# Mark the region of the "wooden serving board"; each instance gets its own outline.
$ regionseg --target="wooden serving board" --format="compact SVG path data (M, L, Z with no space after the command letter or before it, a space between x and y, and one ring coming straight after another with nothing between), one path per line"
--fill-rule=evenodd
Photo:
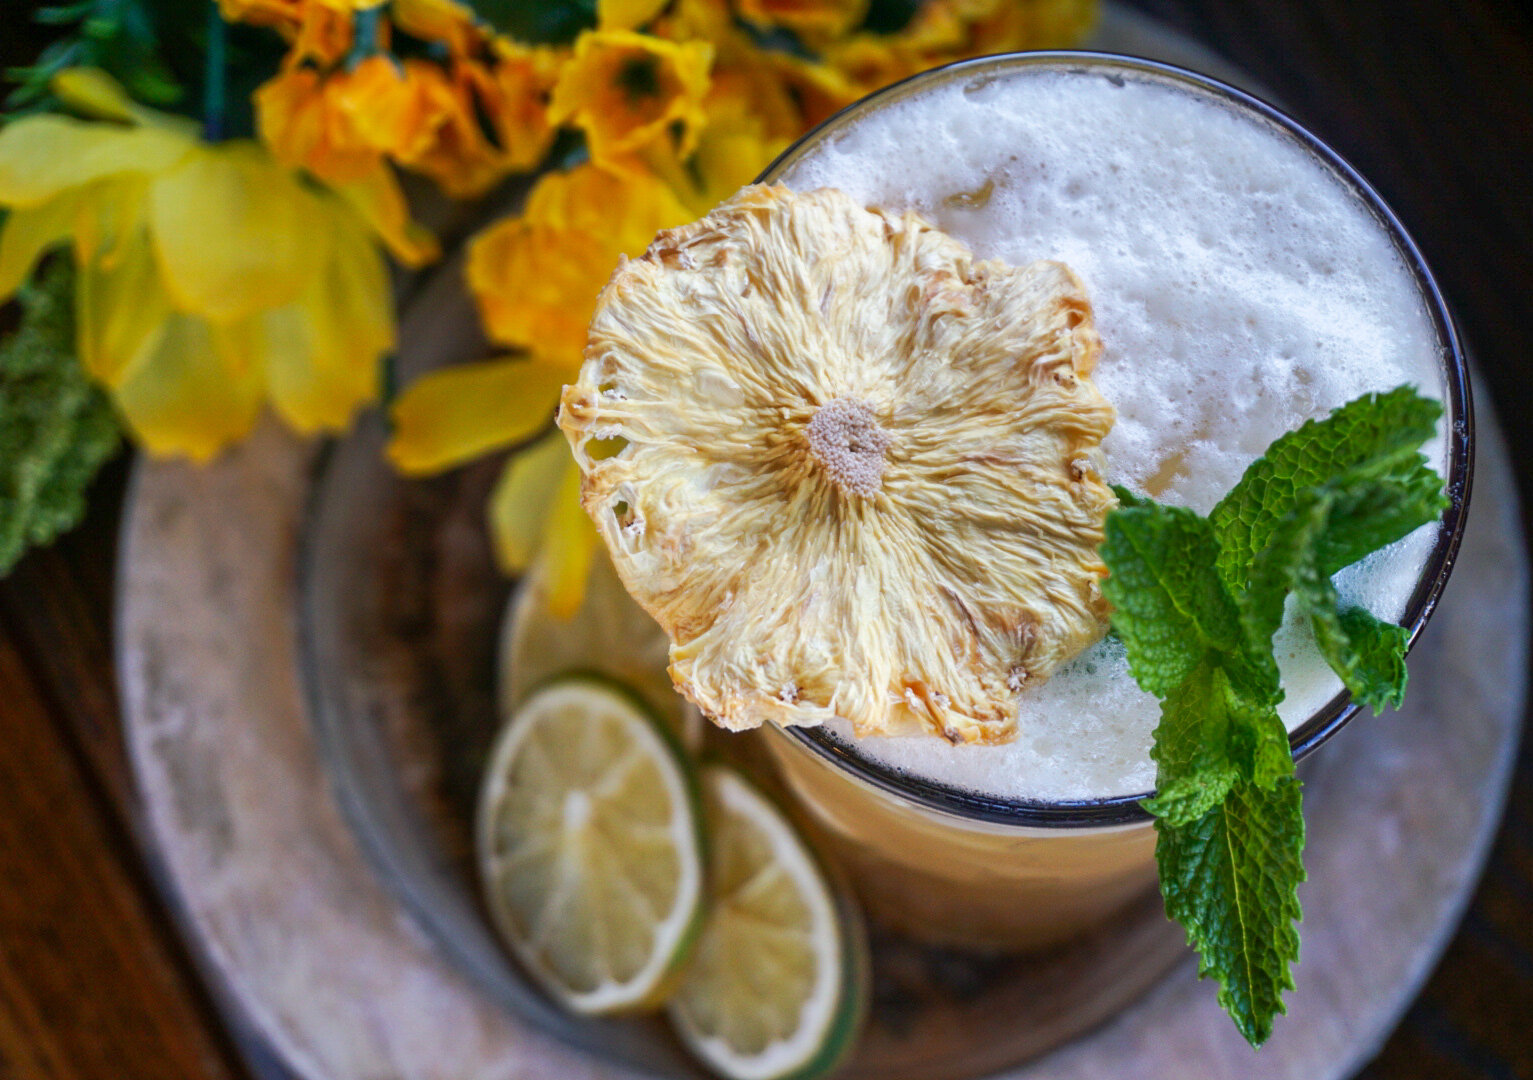
M119 664L128 740L149 831L184 921L235 1021L268 1049L277 1072L315 1080L625 1077L687 1070L654 1025L568 1022L524 987L496 950L475 905L462 824L493 705L493 631L508 588L489 571L477 515L493 463L421 486L379 479L376 416L340 446L313 446L271 427L208 469L145 464L136 475L124 537L119 614ZM1303 953L1289 1015L1257 1056L1243 1044L1186 958L1160 978L1177 945L1151 900L1088 943L1031 961L989 961L880 942L881 999L857 1071L867 1076L960 1077L1001 1069L1007 1079L1345 1077L1374 1052L1428 973L1473 886L1505 794L1525 689L1527 563L1505 451L1490 418L1482 414L1474 510L1457 571L1413 658L1411 703L1399 715L1355 721L1306 766L1309 843ZM451 265L408 304L401 349L410 368L470 357L481 347ZM1228 77L1221 64L1112 8L1099 46L1169 59Z

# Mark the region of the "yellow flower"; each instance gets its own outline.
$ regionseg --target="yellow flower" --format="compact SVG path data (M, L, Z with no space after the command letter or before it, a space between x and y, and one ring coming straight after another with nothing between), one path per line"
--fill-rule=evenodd
M132 429L149 452L205 460L250 429L265 401L301 433L343 427L356 407L376 397L379 359L394 343L387 274L376 241L384 232L402 256L418 260L434 253L425 238L411 230L396 192L363 183L336 194L309 187L250 140L208 145L174 121L123 126L39 115L0 129L0 204L10 211L0 238L0 299L14 291L45 250L71 240L77 271L77 349L82 363L113 395Z
M792 30L808 42L822 42L842 35L861 22L867 11L868 0L738 0L739 15L748 22L762 28L781 26Z
M456 0L393 0L389 9L389 17L399 30L422 41L439 42L446 45L451 55L459 57L470 55L482 48L487 36L473 11Z
M569 369L541 364L535 360L496 360L450 367L421 378L403 393L391 409L395 432L387 453L402 473L423 474L462 463L489 451L522 442L544 430L543 436L511 457L497 483L486 512L500 567L509 574L522 574L540 554L548 564L550 607L557 616L567 618L578 608L598 536L579 504L579 473L562 433L549 429L562 384L574 375Z
M669 0L597 0L597 19L599 28L605 30L634 30L652 21L668 6Z
M580 607L592 559L601 539L580 504L580 473L562 433L556 430L510 460L489 500L489 524L500 566L507 574L523 574L536 558L544 561L549 610L556 618L569 619Z
M433 472L524 441L550 425L560 389L578 370L596 297L621 257L641 253L658 231L684 223L695 214L662 179L643 173L620 176L589 162L569 172L544 175L532 191L522 214L486 229L470 244L467 274L489 335L500 343L529 350L531 357L455 366L423 376L402 393L392 407L394 431L387 453L401 471L414 474ZM578 607L597 536L579 505L579 475L562 436L555 432L512 457L490 503L490 525L503 569L522 573L536 555L549 561L551 608L566 616ZM709 154L732 159L708 168L716 185L729 182L742 167L728 151L765 152L721 128ZM708 185L688 190L697 198Z
M573 58L564 66L553 91L549 118L555 123L572 123L585 131L592 160L611 166L626 167L632 154L652 143L675 136L675 151L682 156L692 152L698 131L706 121L703 103L708 87L713 48L703 41L674 42L629 31L598 30L584 32L576 41Z
M491 226L471 241L466 275L489 337L501 344L528 349L547 362L573 369L580 364L586 330L599 292L621 256L641 253L658 231L684 223L693 216L668 185L653 175L642 173L620 176L589 162L569 171L542 176L530 195L524 213Z

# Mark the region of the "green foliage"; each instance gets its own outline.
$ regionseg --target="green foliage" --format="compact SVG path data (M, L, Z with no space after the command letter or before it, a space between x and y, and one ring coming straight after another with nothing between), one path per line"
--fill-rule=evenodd
M37 23L61 28L59 37L46 47L31 66L6 72L7 78L19 84L5 101L7 111L14 114L39 111L53 104L47 85L54 75L67 68L85 66L102 68L119 80L135 100L160 107L172 106L184 98L184 90L162 59L160 37L150 8L141 0L78 0L72 3L40 7L32 15Z
M103 463L112 457L120 445L119 423L106 395L90 381L73 354L73 272L63 260L55 260L36 283L21 290L22 321L16 332L0 344L0 574L7 573L29 546L44 544L75 525L84 514L86 488Z
M1420 396L1413 387L1403 386L1386 393L1364 395L1320 420L1313 420L1276 440L1210 514L1223 552L1218 569L1234 591L1245 588L1245 574L1305 489L1341 480L1389 477L1416 490L1441 491L1441 481L1428 467L1418 448L1434 434L1441 403ZM1334 556L1325 560L1338 569L1367 553L1359 551L1337 564Z
M1222 801L1183 826L1172 826L1158 819L1157 859L1167 913L1187 929L1190 942L1199 953L1199 975L1220 980L1219 1000L1249 1043L1259 1045L1270 1036L1275 1015L1286 1011L1281 995L1294 986L1289 965L1298 959L1299 937L1295 924L1301 917L1296 885L1304 879L1302 860L1304 829L1298 780L1290 775L1268 787L1248 782L1236 783Z
M470 5L478 15L498 31L525 42L539 44L562 44L570 42L583 30L596 27L596 0L469 0Z
M1103 586L1137 683L1162 701L1152 756L1157 765L1157 794L1144 805L1157 819L1157 856L1167 913L1183 925L1200 956L1200 974L1220 980L1220 1001L1253 1046L1268 1038L1298 955L1298 885L1302 880L1303 820L1287 733L1276 709L1283 697L1271 643L1289 595L1311 620L1322 655L1360 701L1377 711L1404 698L1407 633L1359 608L1341 609L1331 574L1439 516L1445 504L1440 481L1417 449L1434 431L1441 407L1407 387L1364 397L1277 440L1207 518L1119 491L1121 507L1109 515L1102 555L1111 573Z
M217 9L211 0L76 0L70 3L36 9L33 20L58 29L58 35L30 66L6 71L6 77L18 84L4 102L7 116L62 109L48 85L54 75L68 67L98 66L121 82L132 98L147 105L206 121L201 112L211 83L217 87L225 109L215 135L220 138L247 137L255 132L251 93L278 71L286 46L281 36L269 28L220 23L219 32L226 40L221 61L209 70L209 29Z

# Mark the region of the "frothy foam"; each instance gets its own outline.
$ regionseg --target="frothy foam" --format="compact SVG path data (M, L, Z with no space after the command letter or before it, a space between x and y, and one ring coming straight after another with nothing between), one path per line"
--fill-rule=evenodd
M780 179L798 189L837 186L874 207L917 210L984 256L1022 265L1037 259L1063 259L1085 281L1104 346L1094 380L1119 413L1105 446L1111 481L1206 514L1275 437L1363 393L1412 382L1428 395L1440 396L1439 345L1417 284L1382 226L1359 196L1287 133L1214 97L1149 77L1025 67L968 81L956 79L879 108L795 162ZM1002 747L952 747L928 738L858 740L858 753L940 782L1001 797L1064 800L1138 793L1154 786L1149 748L1159 704L1133 684L1120 644L1103 642L1022 698L1017 741ZM1399 620L1436 536L1431 525L1337 576L1343 600L1363 604L1381 618ZM1287 698L1280 711L1291 730L1341 690L1300 621L1291 619L1276 640ZM1446 441L1427 454L1446 475Z

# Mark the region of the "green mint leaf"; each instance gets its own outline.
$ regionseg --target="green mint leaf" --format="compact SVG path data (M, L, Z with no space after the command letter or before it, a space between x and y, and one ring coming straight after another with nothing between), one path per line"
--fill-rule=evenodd
M1301 917L1296 887L1305 877L1302 862L1304 831L1298 779L1289 777L1269 787L1241 782L1231 788L1221 803L1183 826L1158 820L1157 862L1167 912L1187 930L1189 941L1199 954L1199 977L1216 977L1221 984L1218 999L1249 1043L1259 1045L1270 1036L1275 1015L1286 1012L1281 995L1294 986L1289 966L1299 958L1299 938L1295 924Z
M1242 656L1210 652L1163 702L1161 721L1155 732L1151 755L1157 766L1157 794L1143 805L1153 814L1171 825L1187 825L1220 803L1237 783L1269 787L1294 773L1288 734L1275 708L1275 678L1262 674Z
M1324 609L1311 612L1320 652L1358 702L1367 707L1376 715L1386 708L1399 708L1403 702L1408 679L1405 656L1410 634L1406 628L1380 621L1363 608L1354 607L1343 610Z
M1302 611L1310 617L1322 655L1355 697L1375 712L1402 703L1407 676L1403 657L1409 632L1380 622L1360 608L1343 612L1330 576L1338 569L1438 518L1445 503L1436 474L1408 465L1404 480L1350 476L1300 493L1249 570L1242 615L1252 640L1269 651L1271 638L1282 621L1285 596L1291 593Z
M1113 629L1125 644L1131 671L1141 687L1161 698L1161 719L1153 738L1158 792L1143 804L1157 818L1157 853L1167 913L1183 925L1200 956L1200 974L1219 979L1221 1003L1253 1046L1268 1038L1298 953L1298 884L1302 879L1303 820L1287 732L1275 709L1282 696L1271 645L1289 595L1311 620L1321 653L1358 700L1378 710L1404 697L1406 630L1380 622L1362 608L1342 609L1331 575L1437 517L1445 504L1441 482L1416 448L1433 434L1441 408L1408 387L1359 399L1277 440L1207 519L1117 489L1120 507L1108 516L1101 554L1110 572L1102 591L1114 606Z
M1102 591L1114 608L1111 625L1125 643L1131 672L1141 688L1163 699L1179 687L1210 650L1227 654L1240 652L1245 640L1239 610L1226 587L1213 571L1220 550L1209 521L1190 510L1137 500L1108 514L1101 554L1110 570Z
M77 523L85 510L85 489L102 464L114 454L120 443L119 423L106 395L90 381L73 355L72 274L66 262L55 260L36 283L19 293L23 316L18 330L0 345L0 575L8 571L30 545L44 544Z
M1385 393L1365 395L1275 440L1210 514L1221 550L1218 568L1221 576L1235 593L1243 592L1252 563L1295 506L1301 493L1344 476L1371 478L1390 477L1409 486L1423 485L1431 474L1418 448L1435 433L1442 404L1421 396L1413 387L1403 386Z

